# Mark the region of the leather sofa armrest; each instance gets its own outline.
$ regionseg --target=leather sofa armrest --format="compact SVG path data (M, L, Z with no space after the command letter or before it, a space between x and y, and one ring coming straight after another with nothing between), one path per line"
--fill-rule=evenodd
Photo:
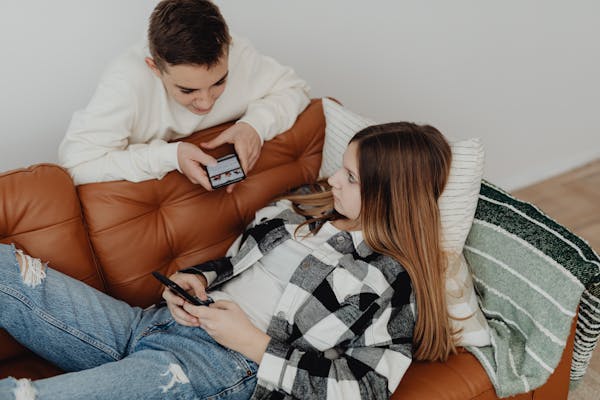
M451 356L446 363L432 362L413 362L402 379L399 386L391 398L392 400L409 399L431 399L448 400L452 399L471 400L498 400L495 390L484 369L477 359L467 351L461 348L458 354ZM570 370L573 353L577 315L572 322L570 335L560 361L557 367L546 383L537 389L508 398L512 400L524 400L528 399L545 400L567 399L570 381Z
M83 220L79 200L71 178L65 170L55 164L40 164L29 167L6 172L0 175L0 216L0 243L14 243L19 248L65 273L98 289L103 289L101 276L95 264Z
M53 267L100 290L104 288L101 277L94 261L82 217L79 201L71 179L67 172L58 166L51 164L39 164L26 168L0 173L0 243L14 243L17 247L49 264ZM22 354L24 350L4 331L0 331L0 361Z

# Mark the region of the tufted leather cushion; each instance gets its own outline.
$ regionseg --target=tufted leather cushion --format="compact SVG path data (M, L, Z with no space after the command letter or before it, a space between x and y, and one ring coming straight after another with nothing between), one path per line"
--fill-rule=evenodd
M0 242L14 244L28 253L41 258L52 266L100 290L105 289L94 261L83 221L79 202L70 177L65 171L56 165L41 164L29 168L10 171L0 175ZM0 361L23 353L23 348L17 344L5 332L0 330Z
M245 181L238 183L230 195L223 189L208 192L199 185L194 185L178 172L169 173L163 179L134 183L122 181L82 185L78 190L95 253L102 268L109 293L131 304L145 306L159 300L160 284L149 274L156 270L168 275L182 268L223 256L228 247L254 216L255 211L263 206L275 196L294 187L315 180L321 161L324 119L320 100L314 100L300 116L296 124L287 132L264 144L260 159ZM232 124L228 123L199 132L185 139L195 144L212 139ZM233 146L224 146L210 153L216 157L233 151Z
M80 205L69 174L58 166L49 164L40 164L29 168L11 171L0 175L2 186L0 193L0 243L15 243L17 247L22 249L33 256L38 256L53 266L58 266L60 270L99 289L103 289L103 285L93 257L82 218Z

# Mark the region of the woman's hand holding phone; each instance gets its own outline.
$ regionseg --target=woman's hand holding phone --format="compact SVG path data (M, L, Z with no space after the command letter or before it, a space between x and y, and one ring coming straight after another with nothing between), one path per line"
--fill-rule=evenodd
M259 364L261 361L270 340L270 337L255 326L237 303L225 300L218 300L210 307L194 306L189 303L185 303L183 307L189 313L196 316L201 323L200 327L202 328L220 344L228 348L239 352L248 358Z
M166 286L162 294L163 299L166 301L168 308L176 322L182 325L189 326L200 326L198 318L184 310L183 306L187 303L183 298L177 295ZM204 276L196 274L176 273L168 277L186 291L191 291L194 295L202 300L209 300L206 291L207 282Z

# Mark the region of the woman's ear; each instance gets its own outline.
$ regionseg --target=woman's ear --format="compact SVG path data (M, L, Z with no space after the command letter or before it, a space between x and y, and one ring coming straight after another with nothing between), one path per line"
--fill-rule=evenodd
M146 65L148 66L157 77L161 78L162 74L155 62L152 58L148 57L146 57L145 60Z

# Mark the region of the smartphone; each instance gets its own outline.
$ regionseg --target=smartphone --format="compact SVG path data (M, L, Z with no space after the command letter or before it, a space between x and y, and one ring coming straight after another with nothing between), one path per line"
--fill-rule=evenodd
M204 301L197 297L190 294L186 291L180 286L176 283L157 271L151 273L157 279L164 285L170 289L173 293L189 302L190 303L197 306L207 306L215 302L214 300L208 296L208 300Z
M205 166L211 186L214 190L242 180L246 178L245 174L242 168L238 157L236 153L232 153L217 159L217 165L213 166Z

